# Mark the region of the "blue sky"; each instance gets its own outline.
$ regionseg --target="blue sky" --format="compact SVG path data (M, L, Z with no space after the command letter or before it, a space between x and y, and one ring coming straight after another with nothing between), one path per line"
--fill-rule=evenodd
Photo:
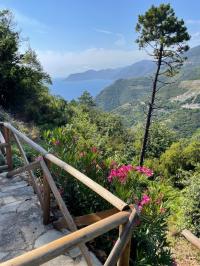
M138 50L137 46L134 42L137 36L134 29L139 14L143 14L152 4L157 5L161 3L170 3L175 10L177 16L184 19L188 28L189 32L192 37L189 45L194 46L200 44L200 0L174 0L168 1L134 0L61 0L57 1L53 0L1 0L0 4L0 8L8 8L13 11L18 27L21 31L21 36L28 40L24 42L23 47L30 45L36 51L44 69L54 77L65 77L70 73L83 71L91 68L96 69L124 66L145 58L146 54Z

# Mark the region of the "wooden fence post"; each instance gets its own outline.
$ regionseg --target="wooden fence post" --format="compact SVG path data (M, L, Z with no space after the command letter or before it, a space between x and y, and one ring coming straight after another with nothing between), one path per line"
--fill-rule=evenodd
M48 183L47 179L44 172L43 173L43 191L44 195L43 202L44 203L43 210L43 221L44 225L46 225L50 223L50 187ZM50 162L44 159L49 169L50 166Z
M8 146L6 146L6 159L8 167L8 169L9 171L13 169L12 154L10 139L11 135L10 137L10 130L8 128L4 127L4 138L6 143L8 143Z
M117 263L117 266L129 266L130 255L131 245L131 238L126 245ZM119 237L120 237L125 227L125 225L123 224L119 226Z
M120 234L108 257L105 263L104 262L104 266L113 266L117 264L121 266L127 266L129 265L130 253L130 243L132 234L132 230L134 226L135 222L135 218L137 217L137 213L135 208L131 207L132 211L131 212L127 223L123 224L124 225L120 227Z

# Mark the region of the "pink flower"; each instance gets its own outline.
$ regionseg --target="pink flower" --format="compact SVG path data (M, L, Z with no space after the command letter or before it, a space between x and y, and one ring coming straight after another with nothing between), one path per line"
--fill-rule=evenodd
M149 177L153 175L154 174L152 170L144 166L137 166L133 168L138 172L142 173L147 176Z
M141 200L138 205L139 210L141 211L144 205L147 205L151 200L151 199L148 195L144 194Z
M97 147L92 147L91 150L93 153L97 153L98 149L97 151Z
M113 169L111 170L109 175L108 177L108 181L111 182L113 181L113 179L117 178L119 182L120 181L123 185L126 181L128 173L134 168L130 165L122 165L122 166L115 169Z
M142 201L143 205L146 204L148 204L150 201L151 200L149 196L145 194L144 194L142 198Z

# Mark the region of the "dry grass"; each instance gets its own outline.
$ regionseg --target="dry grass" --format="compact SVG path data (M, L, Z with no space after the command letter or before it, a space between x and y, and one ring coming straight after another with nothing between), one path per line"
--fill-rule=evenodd
M173 245L173 246L171 249L177 266L200 266L200 251L192 245L186 240L182 237L178 237L174 240Z

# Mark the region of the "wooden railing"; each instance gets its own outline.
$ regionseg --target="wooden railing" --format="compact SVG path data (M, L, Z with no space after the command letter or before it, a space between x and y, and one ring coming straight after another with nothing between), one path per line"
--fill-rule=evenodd
M112 265L125 266L129 265L131 234L137 214L133 206L129 206L124 202L106 189L73 167L50 153L19 131L9 123L0 122L0 127L2 134L0 148L5 156L8 169L7 178L11 177L17 174L24 172L28 173L34 190L38 197L43 211L43 223L47 225L50 221L50 194L53 194L63 216L63 218L56 223L66 226L72 233L13 259L0 264L2 266L9 266L13 265L24 266L39 265L48 261L62 254L67 250L75 246L79 247L88 265L92 265L91 258L85 243L119 226L119 237L112 249L104 265L108 266ZM51 164L54 164L67 172L95 192L109 203L114 206L114 209L109 210L73 218L69 212L67 207L61 196L52 176L49 169ZM17 145L24 161L24 166L13 170L12 153L12 137ZM33 162L29 162L21 142L22 141L39 153L40 157ZM40 168L43 173L42 192L33 171L35 168ZM78 230L77 226L87 226Z

